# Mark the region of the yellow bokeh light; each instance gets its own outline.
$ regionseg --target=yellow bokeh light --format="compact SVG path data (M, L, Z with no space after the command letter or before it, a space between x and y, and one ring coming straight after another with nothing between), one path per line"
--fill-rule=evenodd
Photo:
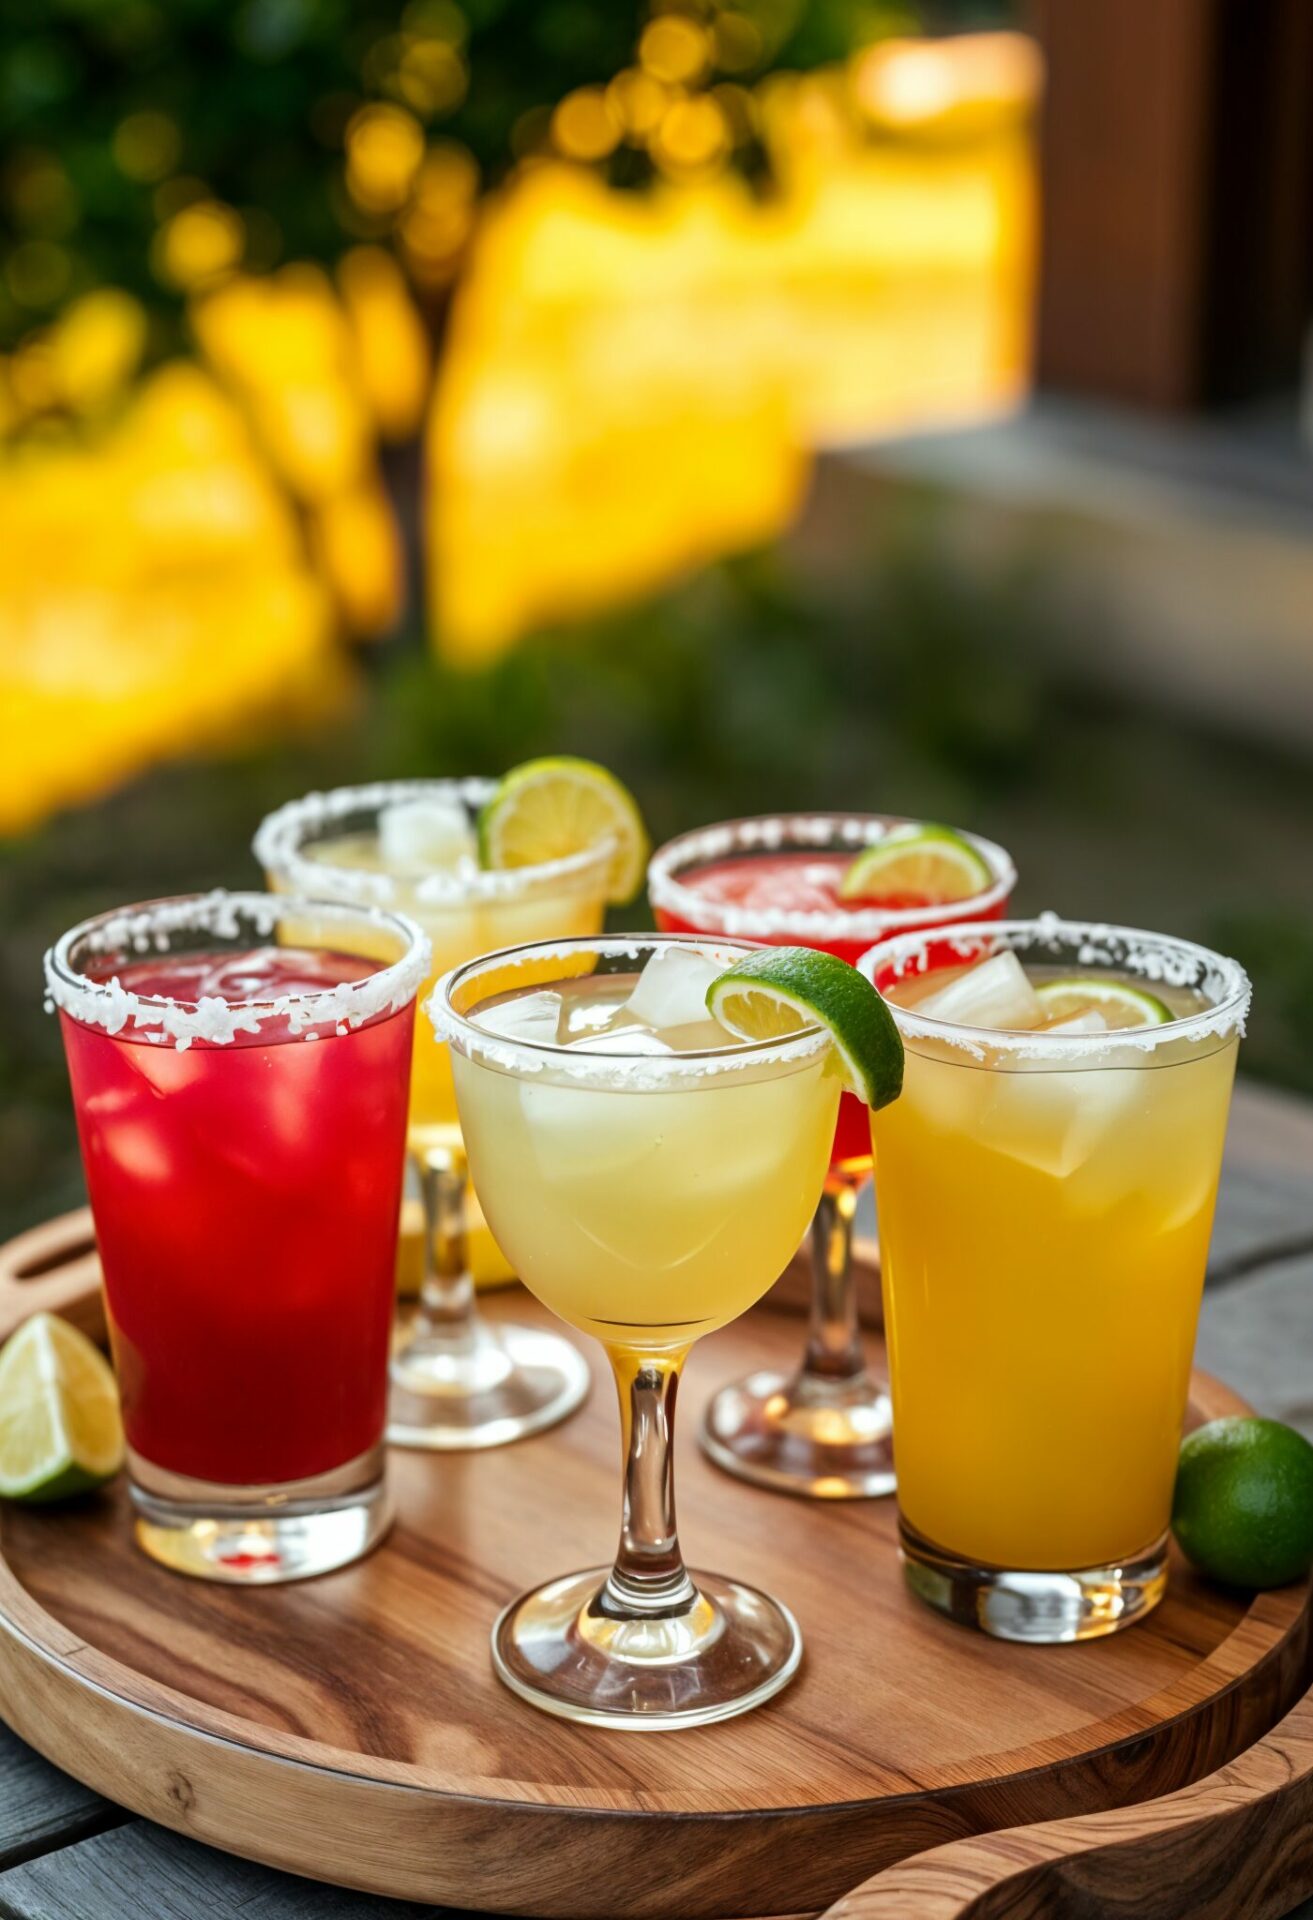
M175 167L181 152L181 135L176 122L164 112L148 109L130 114L118 124L112 139L111 150L116 166L128 179L149 185L162 179Z
M373 103L360 109L351 119L346 134L348 190L356 204L371 213L390 213L399 210L406 202L425 155L424 135L418 121L406 109L387 103Z
M567 94L553 112L551 126L553 141L559 152L571 159L587 162L596 161L608 156L620 142L623 127L606 91L599 87L584 87Z
M205 285L233 269L242 258L245 242L245 225L236 210L216 200L202 200L188 205L169 219L156 235L152 248L152 266L159 279L187 291Z
M351 250L338 265L337 276L347 320L352 332L364 392L383 439L403 442L418 433L430 383L430 354L428 336L394 255L379 247L364 247Z
M89 800L151 762L249 734L259 715L320 708L341 696L343 671L335 654L330 602L308 567L294 512L260 459L236 409L198 369L175 363L151 376L108 431L43 444L28 442L0 465L0 762L0 831L19 832L57 807Z
M674 84L686 84L698 80L706 70L712 55L711 43L703 26L681 14L660 14L644 28L639 45L639 57L644 68L659 80Z
M331 497L310 511L311 549L351 631L362 637L377 637L394 626L402 609L404 594L404 556L394 514L381 484L376 478L352 490Z
M23 343L12 356L9 365L9 384L14 403L19 411L29 414L42 412L59 405L60 391L53 349L47 339L34 337Z
M468 19L455 0L410 0L402 15L403 29L419 36L441 39L458 48L463 47L468 36Z
M640 68L629 68L616 75L607 88L608 100L623 129L625 138L637 145L645 145L660 123L670 102L670 90L651 74Z
M1008 114L1029 113L1042 80L1038 50L1027 36L1010 31L953 36L942 41L886 40L867 49L855 58L852 76L853 95L870 122L889 131L906 132L925 127L938 136L973 137Z
M733 144L731 130L724 111L713 96L700 95L674 102L664 117L651 143L652 156L659 166L673 173L700 172L716 166L726 158Z
M397 86L410 107L426 118L454 110L464 99L468 84L468 72L460 53L444 39L425 38L414 41L403 53L397 71Z
M146 345L147 328L146 313L140 302L123 291L105 287L82 297L61 316L51 336L56 378L63 403L76 412L92 411L118 395L137 371Z

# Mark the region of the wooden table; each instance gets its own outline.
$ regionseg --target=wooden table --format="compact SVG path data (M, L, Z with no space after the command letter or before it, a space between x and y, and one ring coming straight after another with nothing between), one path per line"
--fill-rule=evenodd
M243 1920L408 1920L440 1911L325 1887L238 1860L131 1816L57 1771L0 1726L0 1920L201 1920L205 1916L240 1912ZM1237 1090L1198 1346L1199 1364L1218 1373L1261 1409L1313 1431L1313 1105L1244 1085ZM1300 1920L1313 1920L1312 1902L1299 1910Z

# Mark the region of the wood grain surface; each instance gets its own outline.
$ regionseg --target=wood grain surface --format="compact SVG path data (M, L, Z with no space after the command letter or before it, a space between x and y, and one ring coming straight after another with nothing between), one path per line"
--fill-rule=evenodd
M898 1575L891 1502L823 1506L783 1500L720 1476L697 1454L693 1432L704 1396L731 1373L796 1358L798 1273L783 1295L701 1345L689 1367L678 1446L682 1528L689 1557L769 1587L798 1612L808 1647L801 1678L776 1702L741 1720L667 1736L588 1732L539 1715L500 1689L488 1667L487 1632L496 1610L526 1583L605 1559L614 1541L619 1480L616 1410L601 1386L580 1415L549 1435L487 1455L391 1457L400 1519L385 1548L357 1567L299 1587L244 1593L171 1577L132 1549L122 1489L55 1514L11 1508L0 1523L0 1709L20 1734L81 1780L162 1824L268 1863L359 1888L507 1913L656 1918L813 1912L880 1868L953 1838L1145 1800L1205 1775L1266 1733L1303 1689L1308 1639L1303 1593L1291 1589L1247 1601L1206 1588L1178 1566L1164 1606L1133 1633L1073 1649L1012 1648L966 1632L915 1604ZM58 1258L18 1280L10 1257L5 1285L30 1309L65 1281ZM1195 1381L1193 1418L1235 1409L1236 1398L1201 1376ZM490 1314L546 1318L524 1294L489 1301ZM70 1234L69 1255L86 1270L87 1250Z

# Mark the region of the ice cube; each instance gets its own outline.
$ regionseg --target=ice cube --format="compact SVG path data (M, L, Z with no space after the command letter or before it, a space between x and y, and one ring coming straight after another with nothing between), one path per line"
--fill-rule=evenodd
M680 1053L718 1050L741 1043L741 1037L731 1033L710 1016L702 1020L664 1029L664 1037L673 1051Z
M478 1009L474 1023L485 1031L530 1044L558 1045L558 1028L561 1016L561 995L551 990L540 990Z
M562 995L557 1043L563 1046L572 1044L598 1032L607 1030L618 1020L625 1020L626 1016L618 1010L614 1002L603 999L583 999L576 995Z
M664 1039L643 1026L635 1024L602 1033L596 1033L576 1039L573 1044L577 1051L625 1055L668 1055L677 1050Z
M1095 1009L1087 1009L1081 1012L1056 1021L1042 1029L1045 1033L1060 1035L1106 1032L1108 1028L1105 1018Z
M916 1003L915 1012L957 1024L1009 1031L1034 1029L1042 1023L1043 1007L1014 953L1008 950L970 968L945 988Z
M723 967L692 948L673 945L659 949L648 963L626 1005L627 1012L646 1026L657 1031L699 1023L707 1018L706 995L711 984L724 971Z
M378 819L379 848L385 865L409 872L431 869L451 869L475 853L475 838L464 806L457 801L427 798L395 803L382 809Z

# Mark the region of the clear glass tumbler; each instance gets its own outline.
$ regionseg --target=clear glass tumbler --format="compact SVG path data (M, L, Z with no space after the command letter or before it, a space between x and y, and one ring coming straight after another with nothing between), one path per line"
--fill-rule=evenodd
M1144 1616L1164 1592L1171 1501L1239 1036L1250 991L1238 964L1180 939L1047 917L910 934L877 947L860 964L889 1003L905 1043L902 1097L872 1118L887 1334L898 1445L901 1541L908 1584L933 1606L999 1637L1032 1642L1072 1641L1115 1631ZM1032 986L1103 1004L1109 1015L1080 1013L1049 1030L1001 1030L936 1017L932 998L966 965L1015 954ZM1119 992L1150 1022L1119 1027Z
M415 997L428 968L428 943L416 925L393 914L268 895L216 893L153 902L90 919L65 934L46 958L47 987L61 1019L122 1402L137 1539L148 1554L181 1573L249 1585L326 1572L368 1551L388 1525L382 1446Z

